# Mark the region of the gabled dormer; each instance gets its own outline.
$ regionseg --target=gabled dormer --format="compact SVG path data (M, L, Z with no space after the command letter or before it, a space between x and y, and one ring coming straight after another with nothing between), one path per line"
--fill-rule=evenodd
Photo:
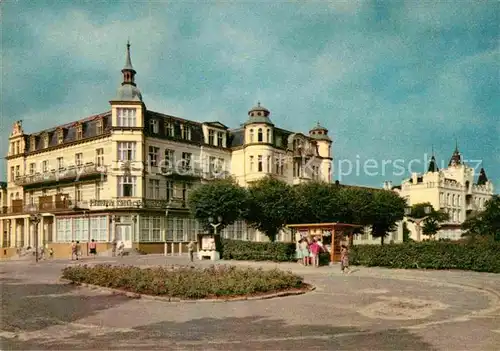
M57 137L57 143L58 145L64 143L64 141L66 134L67 130L65 128L61 127L60 127L56 129Z
M48 148L49 146L49 134L46 130L44 133L43 131L42 138L42 148Z
M100 135L104 133L104 123L103 118L101 115L96 121L96 135Z
M84 131L83 124L79 121L80 122L76 122L75 127L75 138L76 140L80 140L83 139L84 135L83 133Z
M32 152L36 150L36 145L37 139L36 135L30 135L29 140L29 151Z

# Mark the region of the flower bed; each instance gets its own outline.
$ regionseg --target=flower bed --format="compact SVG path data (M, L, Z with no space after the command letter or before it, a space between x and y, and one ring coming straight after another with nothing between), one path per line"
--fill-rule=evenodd
M202 299L223 298L240 296L255 295L293 290L305 289L309 286L303 282L303 278L294 274L276 269L272 270L266 270L250 268L242 268L231 266L214 266L207 268L169 267L142 268L130 266L95 265L95 266L80 265L67 267L62 271L62 278L77 283L83 283L121 290L134 293L161 296L165 296L184 299Z

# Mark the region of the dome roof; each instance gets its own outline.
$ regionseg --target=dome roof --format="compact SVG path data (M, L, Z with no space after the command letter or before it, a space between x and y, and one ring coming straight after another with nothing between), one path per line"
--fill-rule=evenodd
M321 126L319 122L317 122L317 124L310 130L309 135L312 139L321 140L331 141L330 137L328 135L328 131L325 127Z
M248 114L249 118L245 124L245 125L249 124L258 123L268 124L273 125L269 117L270 113L270 111L266 108L262 106L261 105L259 101L257 105L258 106L255 106L248 111Z
M116 101L142 101L142 95L140 91L136 86L129 84L124 84L118 88L117 93Z

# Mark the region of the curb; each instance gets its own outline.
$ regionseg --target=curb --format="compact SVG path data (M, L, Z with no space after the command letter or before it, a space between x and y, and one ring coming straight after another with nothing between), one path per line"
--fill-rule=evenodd
M245 296L228 298L208 299L185 299L170 297L155 296L146 294L135 293L113 288L104 287L91 284L74 282L70 280L61 278L60 282L77 285L78 286L109 293L113 295L120 295L135 299L141 299L168 302L196 303L205 302L226 302L247 301L264 300L281 297L302 295L308 292L316 290L316 287L309 285L308 287L297 290L287 291L255 296Z

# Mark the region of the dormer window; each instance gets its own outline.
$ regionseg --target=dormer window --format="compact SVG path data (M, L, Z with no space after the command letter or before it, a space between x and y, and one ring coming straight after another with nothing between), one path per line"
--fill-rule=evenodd
M36 138L35 136L31 136L30 139L30 151L35 151L36 147Z
M158 120L154 119L149 120L150 132L152 134L158 134L159 132L159 125Z
M210 145L214 145L215 143L215 134L214 130L209 130L208 143Z
M191 140L191 127L187 125L181 125L181 135L182 139L189 140Z
M48 148L49 144L49 137L48 133L44 133L43 138L43 146L44 148Z
M60 127L57 131L57 138L58 144L62 144L64 141L64 130L61 128Z
M224 146L223 143L223 138L224 140L223 135L224 135L223 132L218 132L217 135L217 144L219 147L223 147Z
M103 129L103 122L102 118L101 118L97 120L96 127L96 134L98 135L102 134L104 130Z
M173 137L174 135L174 126L172 122L165 122L165 135L168 137Z
M81 123L78 123L76 127L76 139L79 140L83 138L83 127Z

